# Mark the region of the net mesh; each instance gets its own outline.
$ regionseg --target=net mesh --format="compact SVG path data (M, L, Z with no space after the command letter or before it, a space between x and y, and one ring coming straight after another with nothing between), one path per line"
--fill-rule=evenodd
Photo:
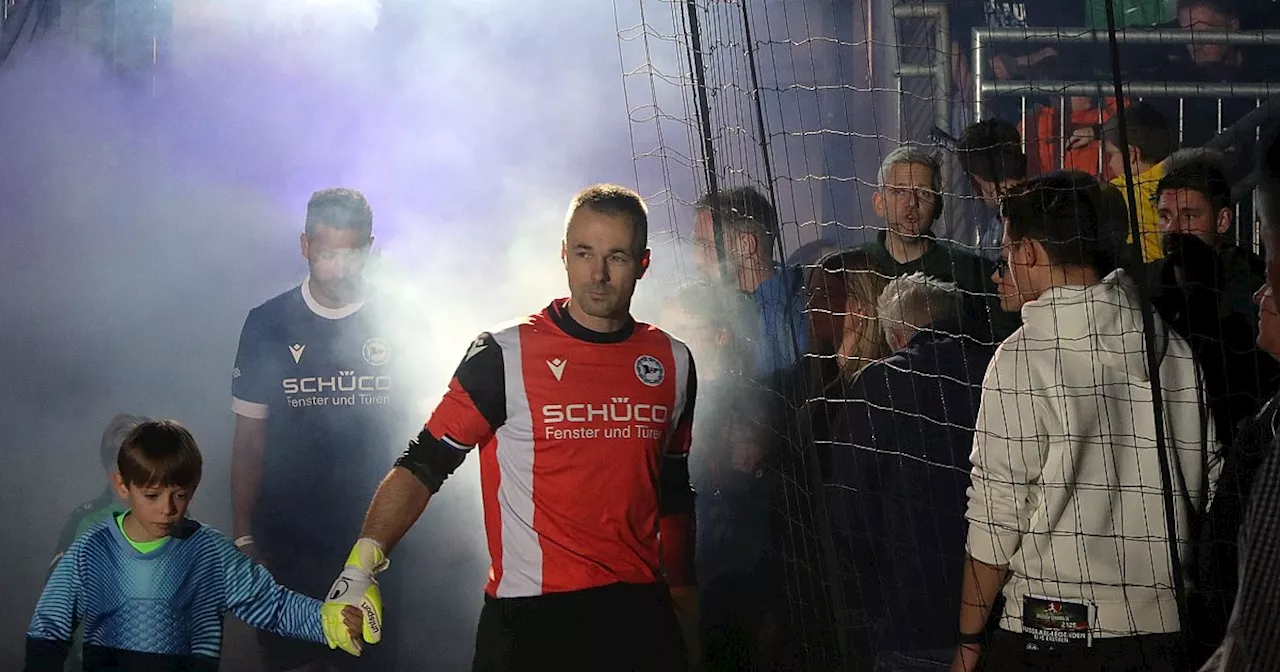
M1270 441L1270 426L1255 415L1276 389L1275 365L1253 345L1259 318L1250 298L1263 281L1252 196L1254 148L1269 120L1274 85L1254 80L1280 51L1269 4L1124 0L1111 6L1115 35L1108 34L1108 2L1013 3L981 1L872 3L619 0L619 34L638 185L658 213L672 296L660 323L689 341L707 384L699 399L698 488L702 585L716 605L708 626L714 662L752 660L758 669L870 669L920 657L951 661L964 576L1008 567L1003 605L981 595L993 614L989 655L1021 655L1007 637L1039 637L1058 646L1107 639L1117 660L1132 655L1171 667L1201 660L1220 638L1234 583L1234 536L1248 479L1231 472L1231 445ZM1037 261L1089 273L1051 283L1091 287L1048 292L1027 272ZM1064 310L997 349L1031 314L1017 309L1036 295ZM747 205L704 197L750 187L777 209L774 227ZM1118 637L1178 632L1169 648L1131 652ZM1017 195L1019 224L1006 237L996 204ZM751 541L768 549L749 569L727 560ZM765 608L752 611L724 595L723 585L761 596ZM1207 511L1210 492L1226 498Z

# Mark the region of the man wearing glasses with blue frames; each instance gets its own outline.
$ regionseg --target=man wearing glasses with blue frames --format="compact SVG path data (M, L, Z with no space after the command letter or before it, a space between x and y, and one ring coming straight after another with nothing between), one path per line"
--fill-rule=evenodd
M372 210L362 193L349 189L327 189L315 193L309 201L300 246L310 272L302 283L251 310L242 330L232 378L232 407L236 420L232 451L232 486L235 544L241 551L268 566L281 584L309 595L327 594L333 569L346 557L345 541L360 530L363 511L411 424L412 402L408 390L405 341L392 326L396 312L386 296L367 290L364 273L372 242ZM263 634L258 638L266 672L394 669L395 645L387 640L358 658L341 659L325 648Z

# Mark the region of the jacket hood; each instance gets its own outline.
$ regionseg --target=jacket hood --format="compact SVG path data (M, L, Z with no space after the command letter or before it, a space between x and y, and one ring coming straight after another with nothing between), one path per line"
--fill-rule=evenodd
M1057 339L1057 345L1065 350L1088 354L1102 366L1123 371L1135 380L1148 381L1149 377L1142 317L1137 287L1123 270L1115 270L1099 283L1089 286L1067 286L1050 288L1035 300L1025 304L1021 311L1026 334L1034 340ZM1153 315L1155 330L1155 356L1159 361L1165 353L1166 327L1158 315Z

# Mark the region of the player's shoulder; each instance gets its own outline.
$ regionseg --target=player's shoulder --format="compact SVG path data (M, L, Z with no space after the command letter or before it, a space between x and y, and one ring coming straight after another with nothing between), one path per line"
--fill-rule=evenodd
M633 333L629 340L637 345L655 347L669 346L673 354L677 356L691 356L691 352L687 344L679 337L662 328L652 324L636 320Z
M113 527L118 525L113 516L109 516L93 523L80 534L73 539L65 551L61 555L69 555L73 557L78 557L87 553L94 556L99 556L113 548L115 544Z
M683 340L658 326L638 320L635 324L632 339L640 343L650 342L660 344L670 344L674 354L687 354L691 351Z
M306 307L302 295L301 282L261 303L249 311L249 320L270 320L296 312L299 307Z

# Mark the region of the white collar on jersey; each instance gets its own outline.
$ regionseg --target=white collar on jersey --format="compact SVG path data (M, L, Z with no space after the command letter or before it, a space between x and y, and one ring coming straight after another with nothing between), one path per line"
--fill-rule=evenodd
M328 308L320 304L312 295L309 284L310 278L309 273L301 284L301 291L304 302L312 312L321 317L332 320L342 319L351 315L358 311L364 304L363 300L336 308Z

